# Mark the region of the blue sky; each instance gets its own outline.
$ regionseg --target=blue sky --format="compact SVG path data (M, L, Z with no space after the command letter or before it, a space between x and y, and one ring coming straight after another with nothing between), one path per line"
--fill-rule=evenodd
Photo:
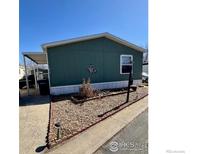
M108 32L128 41L137 45L144 47L147 45L148 40L148 4L147 0L20 0L20 42L19 46L20 54L19 53L20 63L24 62L23 61L21 52L28 51L42 51L41 44L49 42L78 37L85 35L95 34L97 33Z

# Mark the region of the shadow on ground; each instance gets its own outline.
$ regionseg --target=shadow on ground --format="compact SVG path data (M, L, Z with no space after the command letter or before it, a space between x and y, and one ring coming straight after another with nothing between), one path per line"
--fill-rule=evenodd
M39 153L43 151L46 147L46 145L42 146L40 146L36 148L35 152Z
M24 106L35 105L46 104L50 102L50 96L48 95L44 95L46 96L26 96L19 98L19 106Z

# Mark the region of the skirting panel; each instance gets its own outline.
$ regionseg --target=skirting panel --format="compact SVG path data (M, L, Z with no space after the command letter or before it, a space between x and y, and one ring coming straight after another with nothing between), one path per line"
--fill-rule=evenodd
M67 94L71 93L75 93L79 92L79 89L81 85L69 85L67 86L62 86L50 87L50 94L53 95ZM114 82L109 82L97 83L91 84L92 86L95 90L100 89L111 89L127 87L128 83L128 81L116 81ZM142 83L142 81L140 80L134 80L133 83L134 85L138 85Z

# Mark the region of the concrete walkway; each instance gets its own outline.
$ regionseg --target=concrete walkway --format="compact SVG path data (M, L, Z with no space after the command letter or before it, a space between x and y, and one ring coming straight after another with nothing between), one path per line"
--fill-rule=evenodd
M46 104L35 105L21 106L19 108L19 122L20 126L19 131L20 152L18 153L23 154L35 154L37 150L38 151L42 151L46 143L46 139L48 122L49 114L49 103Z
M96 125L92 127L78 135L65 142L65 143L53 148L48 151L49 154L67 154L65 153L74 154L91 154L93 153L100 147L117 133L128 124L136 117L141 113L147 109L148 105L148 98L146 97L141 100L133 104L119 112L110 117Z
M147 109L138 116L124 128L111 139L96 151L94 154L129 154L148 154L148 109Z

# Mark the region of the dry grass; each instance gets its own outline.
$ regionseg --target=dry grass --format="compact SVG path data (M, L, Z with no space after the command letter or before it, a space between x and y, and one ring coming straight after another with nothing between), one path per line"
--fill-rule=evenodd
M90 79L87 80L83 79L83 83L81 87L80 88L80 96L83 97L88 98L96 96L95 95L94 91L90 83Z

